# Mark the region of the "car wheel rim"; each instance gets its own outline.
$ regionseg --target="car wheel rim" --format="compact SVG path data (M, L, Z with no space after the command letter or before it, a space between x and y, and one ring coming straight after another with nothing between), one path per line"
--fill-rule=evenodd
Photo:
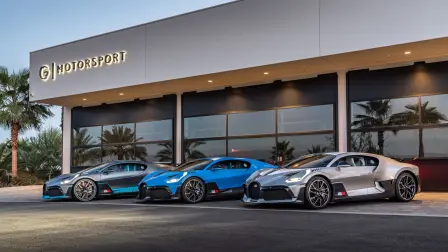
M86 201L92 200L95 197L96 193L96 186L93 181L89 180L82 180L77 183L76 184L74 190L75 195L79 200Z
M321 179L316 179L310 184L308 192L309 200L312 205L316 207L321 207L325 206L328 202L330 198L330 190L329 186L327 182Z
M412 199L415 194L416 189L416 185L415 181L413 177L409 175L403 175L399 181L398 186L400 196L405 200L409 200Z
M186 185L185 186L185 197L191 202L197 202L201 200L204 194L204 186L202 182L196 179L191 179L193 180L188 181Z

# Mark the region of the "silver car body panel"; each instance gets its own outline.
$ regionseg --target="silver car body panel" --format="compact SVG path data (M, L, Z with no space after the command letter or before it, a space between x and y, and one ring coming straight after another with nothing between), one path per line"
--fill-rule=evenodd
M400 174L405 171L412 173L416 179L418 184L417 194L420 190L419 168L414 165L402 162L383 156L369 153L349 152L334 152L332 153L323 153L326 155L334 155L333 160L324 167L290 169L292 168L281 168L266 175L248 179L245 184L245 193L242 201L248 203L282 203L286 202L301 203L304 201L303 195L304 191L309 180L316 176L321 176L328 179L333 188L333 200L363 196L382 196L387 197L395 194L395 181ZM286 199L271 199L267 200L262 197L255 199L250 197L248 190L249 185L255 183L260 187L261 191L266 191L284 188L291 195ZM337 167L338 161L344 160L348 160L353 157L364 157L359 160L366 160L371 157L374 160L378 160L378 165L372 165L359 163L348 167ZM306 170L307 174L299 181L295 182L287 182L287 176L298 172L300 170Z

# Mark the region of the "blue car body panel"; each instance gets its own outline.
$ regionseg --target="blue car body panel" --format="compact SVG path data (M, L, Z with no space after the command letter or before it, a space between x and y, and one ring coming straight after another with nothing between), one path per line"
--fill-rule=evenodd
M278 168L277 166L264 162L253 159L241 158L222 157L220 158L205 158L199 160L212 160L205 168L200 170L178 171L168 171L156 172L146 175L144 179L139 184L139 189L143 184L148 188L167 188L173 199L177 195L183 183L188 179L192 177L198 177L205 183L209 194L211 188L220 192L232 190L243 190L243 185L247 178L253 173L261 169ZM224 161L243 161L250 164L250 167L246 168L218 169L217 170L211 169L216 164L223 162Z

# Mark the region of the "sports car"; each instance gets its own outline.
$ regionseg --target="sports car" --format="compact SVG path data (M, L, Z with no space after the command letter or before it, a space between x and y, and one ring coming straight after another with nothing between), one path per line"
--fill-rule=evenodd
M238 194L242 197L243 191L243 184L250 175L255 172L262 169L274 169L279 167L258 160L243 158L221 157L215 158L204 158L188 162L178 167L172 171L167 171L149 174L143 179L139 185L139 194L136 201L159 200L182 200L187 203L199 203L208 197L221 195Z
M249 204L276 203L297 203L304 204L313 209L321 209L327 207L331 202L343 200L355 200L381 198L392 198L398 201L405 202L411 201L420 190L419 168L414 165L402 162L385 156L366 153L348 152L328 153L308 155L292 161L279 169L265 169L257 171L248 178L244 185L244 195L242 201Z
M148 174L159 171L172 169L173 167L165 164L149 163L138 161L112 161L94 166L76 173L68 174L64 174L46 182L43 187L43 199L73 199L84 202L90 201L98 197L110 196L124 194L138 194L138 183Z

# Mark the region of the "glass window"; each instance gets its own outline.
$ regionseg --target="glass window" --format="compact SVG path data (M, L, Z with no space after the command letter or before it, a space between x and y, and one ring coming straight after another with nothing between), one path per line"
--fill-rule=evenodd
M419 146L419 152L425 157L444 157L448 156L448 128L431 128L429 129L423 129L422 134L423 141L421 146Z
M83 146L96 145L100 144L101 134L101 126L96 126L98 127L89 127L73 129L73 139L72 146Z
M417 125L419 120L418 111L418 97L410 97L412 98L389 99L368 101L364 102L355 102L351 104L351 117L352 128L366 128L381 127L395 125Z
M226 140L212 140L208 141L194 140L184 140L184 150L185 160L192 160L200 158L209 157L221 157L226 156Z
M437 124L448 123L448 94L441 95L425 96L421 97L422 123L425 124Z
M283 133L304 132L309 131L330 130L334 130L333 116L334 112L333 109L333 105L323 105L321 106L316 106L296 108L282 109L278 110L278 132Z
M96 165L101 163L101 147L85 147L83 148L74 148L72 151L72 165L75 166L91 166Z
M115 145L111 145L103 146L102 151L103 162L107 162L119 160L132 160L134 155L134 149L132 145L128 144L119 144Z
M214 115L212 116L197 117L185 118L184 121L184 135L185 139L203 138L220 137L226 137L226 115Z
M137 141L161 141L172 140L172 120L161 120L163 121L141 122L136 124L136 135Z
M390 131L366 132L362 133L358 132L351 134L351 145L352 151L361 152L375 153L387 156L405 158L415 158L418 154L418 129L414 130L398 130L395 135L394 132Z
M267 138L261 138L239 139L234 139L228 140L228 155L232 157L243 157L257 159L263 161L272 163L276 159L275 150L275 137L269 137Z
M304 155L318 153L331 152L335 150L334 138L334 134L320 134L316 135L306 135L286 136L278 137L277 149L278 153L279 161L290 161L296 158L298 158Z
M173 145L170 141L170 143L150 144L141 144L135 145L135 151L134 155L132 159L137 160L139 160L149 162L155 162L172 163L173 159L174 152L173 151Z
M229 136L253 135L264 134L275 134L275 110L271 110L269 111L264 111L243 113L233 114L228 114L228 130Z
M103 127L102 142L104 144L110 144L125 143L134 142L135 140L134 125L135 124L131 123L130 124L112 125L108 125Z

